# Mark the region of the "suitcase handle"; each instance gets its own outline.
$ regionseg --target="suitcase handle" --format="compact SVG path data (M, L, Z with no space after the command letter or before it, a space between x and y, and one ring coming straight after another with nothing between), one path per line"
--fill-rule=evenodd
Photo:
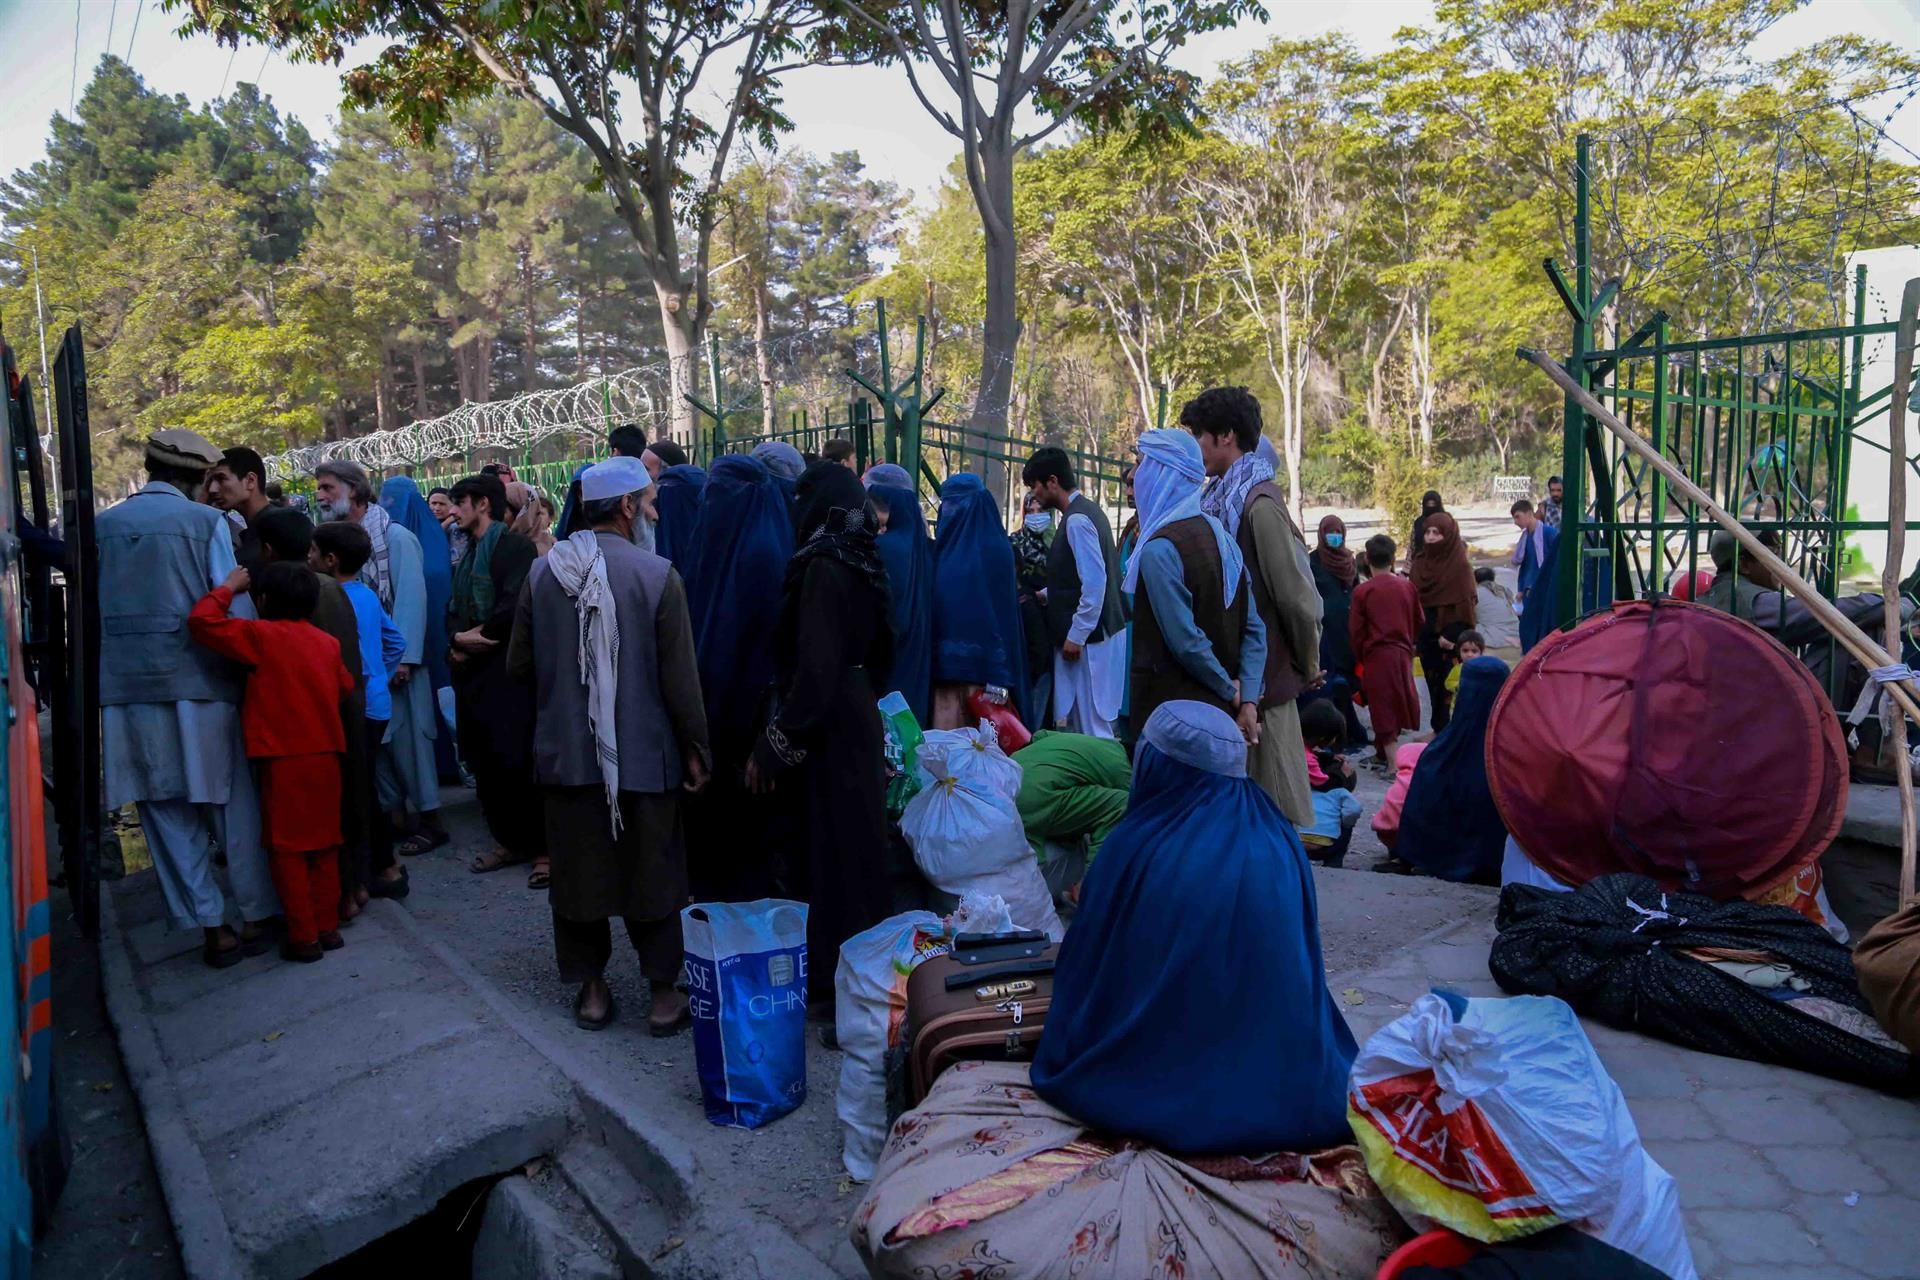
M945 989L949 992L1011 978L1033 977L1052 975L1055 969L1055 961L1051 958L1027 961L981 972L962 972L950 974L944 980Z

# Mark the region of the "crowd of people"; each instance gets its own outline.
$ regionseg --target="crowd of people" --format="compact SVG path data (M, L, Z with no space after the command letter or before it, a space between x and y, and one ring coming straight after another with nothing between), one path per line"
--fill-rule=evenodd
M1349 754L1370 747L1375 769L1422 726L1415 661L1428 683L1433 766L1381 832L1397 846L1390 868L1481 876L1427 857L1421 829L1479 815L1478 797L1448 798L1485 727L1488 640L1473 629L1483 595L1454 517L1429 493L1400 570L1392 538L1375 536L1357 553L1338 514L1321 520L1311 549L1287 505L1253 395L1218 387L1190 400L1173 428L1146 432L1124 480L1132 517L1118 529L1059 447L1037 449L1020 471L1026 499L1012 532L981 476L960 472L940 485L932 530L911 475L887 462L860 471L851 441L831 440L815 459L780 441L696 465L679 446L623 424L609 435L609 459L579 468L559 501L496 465L429 492L403 474L376 483L356 462L320 463L309 496L274 497L260 456L174 429L148 441L148 485L100 518L110 802L137 804L175 923L203 929L206 961L221 967L279 941L289 958L318 959L372 897L410 893L406 859L447 845L442 788L472 785L489 838L470 871L526 867L527 887L548 893L558 966L584 1028L612 1021L610 919L621 917L654 996L648 1025L664 1035L687 1023L687 1001L674 988L686 902L792 896L810 903L810 943L818 955L927 893L883 802L889 765L876 701L896 691L922 727L955 729L994 711L1035 730L1024 809L1035 835L1096 854L1126 809L1135 740L1164 704L1202 704L1230 718L1247 754L1246 773L1314 859L1340 866L1361 818ZM1523 528L1521 604L1550 571L1549 498ZM832 1002L832 963L811 966L812 1001ZM213 876L216 854L226 867L234 912Z

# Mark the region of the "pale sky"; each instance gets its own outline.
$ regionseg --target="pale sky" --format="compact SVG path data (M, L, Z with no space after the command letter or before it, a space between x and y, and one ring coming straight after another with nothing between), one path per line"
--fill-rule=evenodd
M226 50L206 36L183 40L173 33L180 16L162 12L157 0L0 0L0 90L7 108L0 116L0 173L9 174L41 157L51 115L69 112L70 97L82 90L99 58L108 48L129 61L155 91L185 94L197 107L243 79L262 84L285 115L298 116L318 138L329 138L339 111L339 68L292 64L258 45ZM857 149L872 172L926 197L956 153L958 144L920 108L899 68L815 68L790 75L785 82L787 109L798 125L785 144L821 153ZM1178 61L1189 69L1209 73L1220 60L1243 56L1267 38L1343 30L1369 52L1388 46L1396 29L1430 19L1431 0L1267 0L1272 20L1192 41ZM1912 45L1920 28L1920 0L1815 0L1806 8L1779 23L1751 53L1762 59L1831 35L1847 33ZM1920 100L1896 117L1896 138L1920 152Z

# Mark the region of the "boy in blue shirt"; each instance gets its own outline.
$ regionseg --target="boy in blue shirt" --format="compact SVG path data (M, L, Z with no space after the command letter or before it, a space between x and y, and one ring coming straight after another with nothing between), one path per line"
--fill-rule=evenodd
M309 552L309 567L316 573L338 582L353 607L358 631L362 668L365 675L365 730L369 756L383 744L392 712L390 682L400 668L406 649L406 639L381 604L376 592L357 576L373 553L370 536L353 520L333 520L316 526ZM394 865L391 831L384 811L373 805L367 851L361 865L341 865L342 922L350 921L366 903L378 876L383 896L404 896L405 872ZM389 869L399 870L400 874L388 880Z

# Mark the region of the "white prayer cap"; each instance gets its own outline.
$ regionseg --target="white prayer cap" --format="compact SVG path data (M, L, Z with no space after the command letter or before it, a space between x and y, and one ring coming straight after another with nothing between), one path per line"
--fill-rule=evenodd
M644 490L654 483L642 460L624 456L617 456L587 467L580 476L582 501L596 501L619 497Z
M1150 716L1141 739L1172 758L1197 769L1230 777L1246 777L1248 747L1234 719L1215 706L1191 700L1176 700L1161 704Z

